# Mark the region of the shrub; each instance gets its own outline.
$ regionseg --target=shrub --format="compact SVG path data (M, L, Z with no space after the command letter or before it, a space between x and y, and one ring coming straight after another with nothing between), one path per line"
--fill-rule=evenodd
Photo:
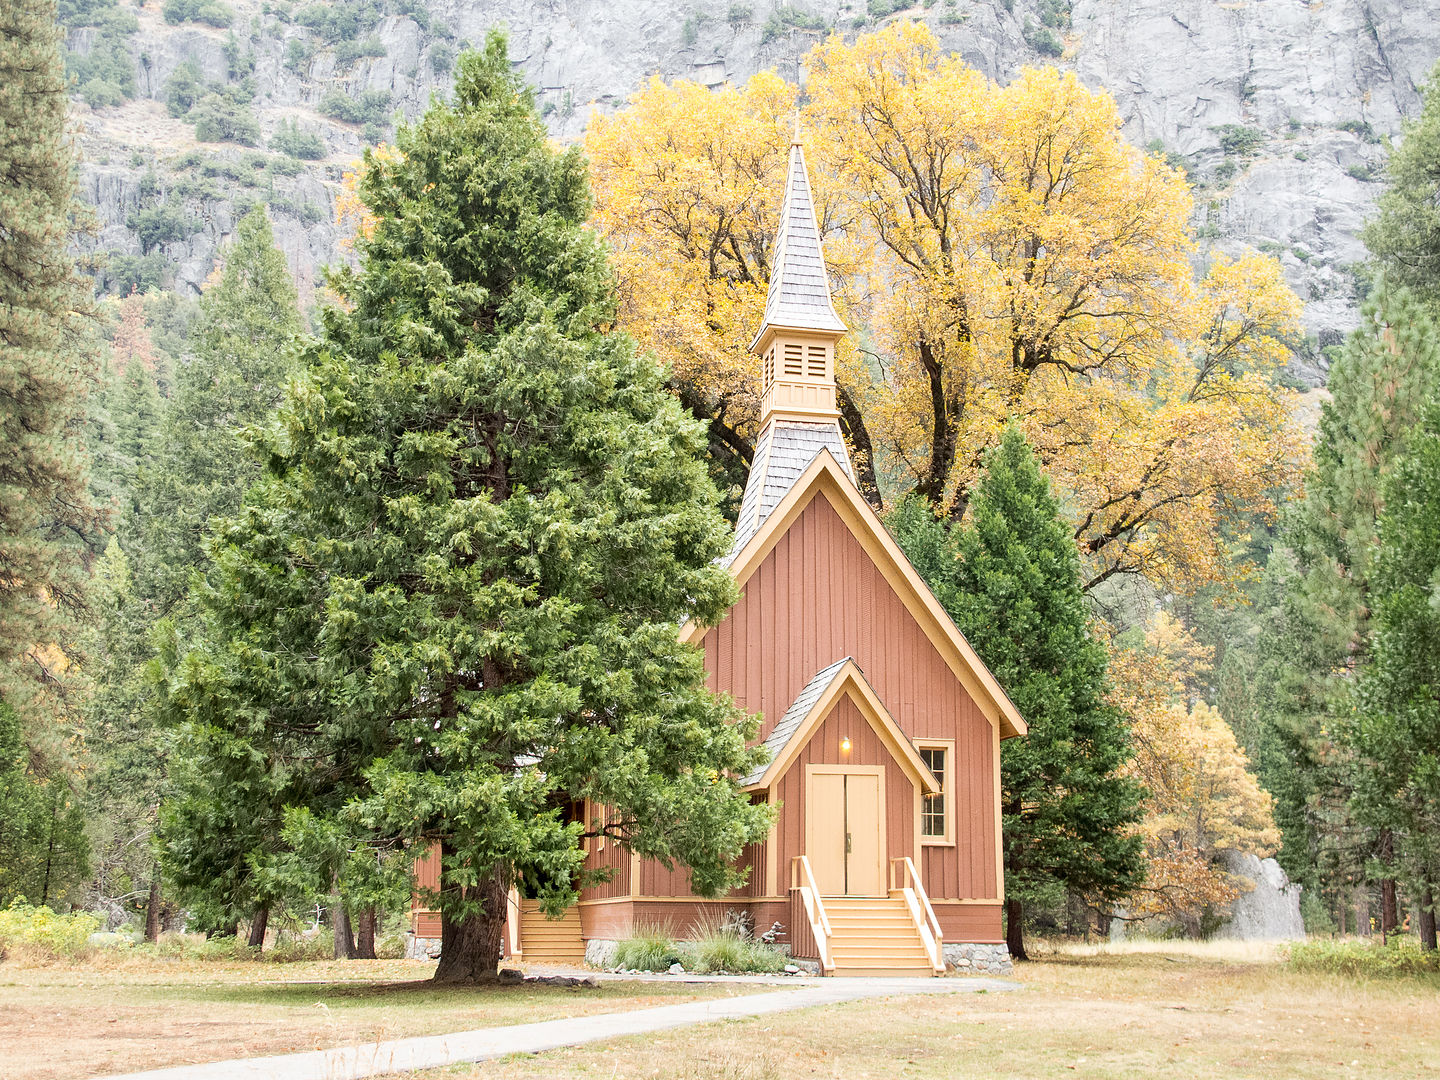
M115 295L126 296L135 291L143 293L164 288L169 277L169 263L162 254L133 255L110 251L104 255L95 268L95 275L105 290Z
M453 68L455 57L454 48L446 42L438 42L431 46L429 58L433 72L437 75L445 75Z
M1353 164L1347 168L1347 173L1350 177L1361 181L1368 182L1375 178L1374 170L1369 166L1361 164Z
M182 117L187 115L195 105L207 92L199 67L192 61L185 61L178 66L164 85L164 98L168 113L173 117Z
M219 0L165 0L162 10L166 22L173 25L188 21L197 22L217 28L224 28L230 26L235 18L233 10Z
M211 93L206 95L192 111L196 138L201 141L214 142L232 142L247 146L256 146L260 141L260 131L258 123L250 109L219 93Z
M1225 124L1211 129L1220 136L1220 148L1225 155L1246 158L1254 156L1262 149L1265 139L1265 133L1259 129L1233 124Z
M1223 183L1227 181L1233 177L1237 171L1237 166L1234 161L1227 159L1215 168L1215 176L1216 180Z
M89 936L101 929L101 918L83 911L61 916L49 908L30 905L18 897L9 907L0 911L0 959L15 953L26 953L46 959L73 958L87 949Z
M1287 947L1289 965L1297 970L1332 974L1354 979L1422 976L1440 974L1440 955L1422 950L1418 942L1412 938L1392 936L1388 944L1318 939L1294 943Z
M1034 49L1042 55L1053 57L1060 57L1063 53L1063 44L1053 30L1043 26L1038 26L1027 19L1022 28L1022 35L1025 41Z
M305 160L319 160L326 156L327 148L324 140L319 134L300 130L294 119L281 123L270 140L270 147L277 152Z
M805 13L790 5L782 5L773 10L762 29L761 44L768 44L790 29L810 30L825 30L825 22L823 18Z
M287 45L284 58L284 64L286 68L297 74L304 74L313 55L313 50L309 44L299 39L291 39Z
M363 0L363 2L334 5L322 3L311 3L296 13L294 20L296 24L310 27L328 45L357 39L363 29L373 27L384 13L381 5L373 0Z
M288 156L277 156L270 159L266 166L272 175L291 177L298 176L306 168L300 159Z
M391 98L386 90L369 90L355 97L338 88L332 88L322 97L318 110L330 118L353 124L366 123L380 124L387 120L391 105Z
M629 936L618 942L615 957L615 965L620 968L647 971L666 971L673 963L682 962L681 947L662 929L656 926L642 924L635 927Z
M1362 120L1347 120L1336 125L1338 130L1344 131L1358 136L1367 143L1377 144L1381 142L1380 138L1374 131L1370 123Z
M727 15L727 21L733 28L749 24L753 15L753 8L748 5L740 4L730 4Z
M386 49L378 35L372 33L364 38L357 41L344 41L337 46L335 52L337 62L343 65L351 64L360 57L382 57L386 55Z
M147 253L166 244L186 238L196 230L196 224L180 207L169 204L142 209L130 214L126 221L127 227L135 231L139 236L143 253Z

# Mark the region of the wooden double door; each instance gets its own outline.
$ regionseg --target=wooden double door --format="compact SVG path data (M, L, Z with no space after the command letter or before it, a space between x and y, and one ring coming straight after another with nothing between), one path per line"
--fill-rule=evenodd
M807 769L806 850L821 896L885 896L885 830L884 777L883 768L860 766L847 767L810 765Z

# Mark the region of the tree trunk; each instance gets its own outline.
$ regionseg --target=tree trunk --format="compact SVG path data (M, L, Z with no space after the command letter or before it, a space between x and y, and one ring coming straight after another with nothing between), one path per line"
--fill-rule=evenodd
M263 950L263 946L268 923L269 905L265 904L258 906L253 916L247 943L250 947Z
M377 924L377 913L375 907L370 907L361 912L358 917L356 925L356 955L357 959L373 960L377 958L375 947Z
M158 942L161 930L161 893L160 870L157 860L152 869L152 875L147 902L144 940L152 944Z
M1380 918L1382 935L1387 942L1389 935L1395 931L1399 924L1399 914L1396 882L1394 878L1386 878L1381 880L1381 905ZM1381 832L1379 840L1379 856L1388 866L1393 859L1393 834L1387 829Z
M1096 928L1096 932L1102 941L1109 941L1111 933L1112 922L1114 917L1111 912L1103 910L1097 911Z
M337 893L332 906L332 921L334 940L334 958L347 960L356 958L356 947L348 915Z
M1022 921L1023 911L1022 902L1017 898L1009 896L1006 900L1006 940L1007 948L1013 960L1024 961L1029 959L1024 947Z
M1437 928L1432 887L1427 883L1420 896L1419 931L1422 949L1433 952L1437 950Z
M462 900L483 903L482 912L455 923L442 913L441 957L431 981L440 983L473 985L498 981L498 966L506 921L507 901L510 882L507 869L497 864L477 886L462 890Z

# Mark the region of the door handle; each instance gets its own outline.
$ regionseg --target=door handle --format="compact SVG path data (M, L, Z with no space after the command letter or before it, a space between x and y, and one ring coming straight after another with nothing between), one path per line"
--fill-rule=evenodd
M848 832L846 834L845 851L846 855L852 853L852 834Z

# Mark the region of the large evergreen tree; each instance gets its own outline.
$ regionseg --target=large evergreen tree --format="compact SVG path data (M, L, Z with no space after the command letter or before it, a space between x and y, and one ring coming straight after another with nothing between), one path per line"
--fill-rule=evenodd
M705 431L666 394L658 366L615 332L613 283L601 245L583 226L590 206L582 157L550 148L529 92L512 72L503 38L492 33L483 52L461 58L453 104L434 103L421 121L398 132L395 154L369 154L359 192L376 224L359 242L361 269L335 276L344 305L326 312L324 341L310 350L308 375L283 405L281 428L267 444L271 478L215 540L216 575L203 596L205 635L174 665L169 701L185 723L186 769L230 777L240 798L267 809L260 831L289 807L287 837L348 835L348 849L416 855L435 842L442 848L440 980L477 981L495 977L508 888L519 881L557 910L582 883L582 835L602 832L644 855L688 865L697 891L714 893L735 883L734 859L769 826L731 779L753 763L752 722L705 688L701 655L676 637L683 619L718 620L735 598L734 583L716 561L730 541L703 459ZM171 845L209 846L213 822L171 818ZM566 821L564 806L590 799L592 821ZM260 851L250 862L264 871L282 855Z
M1362 321L1329 374L1330 401L1324 406L1303 500L1289 513L1282 538L1288 549L1274 569L1285 587L1284 618L1260 644L1269 677L1260 762L1263 776L1278 799L1276 817L1285 835L1282 859L1290 873L1310 886L1342 887L1359 881L1371 857L1389 858L1394 843L1386 831L1361 826L1348 811L1354 766L1345 744L1336 737L1352 707L1354 678L1367 664L1376 591L1372 562L1388 478L1406 449L1426 401L1440 385L1440 334L1425 308L1409 290L1383 282L1362 310ZM1388 930L1398 922L1394 887L1383 879L1382 925Z
M1371 659L1360 679L1359 710L1343 727L1347 744L1356 756L1354 807L1363 821L1397 838L1395 858L1415 888L1421 910L1421 937L1426 949L1436 949L1435 885L1440 881L1440 599L1440 452L1440 405L1432 404L1386 483L1386 500L1373 562L1373 579L1377 598Z
M1364 229L1363 238L1381 272L1393 283L1408 287L1433 308L1440 307L1440 64L1436 65L1428 82L1422 88L1422 114L1405 123L1399 144L1386 164L1387 187L1378 200L1379 213Z
M1025 901L1059 884L1098 903L1119 901L1143 878L1140 838L1131 827L1139 819L1141 789L1122 773L1132 753L1125 719L1107 700L1106 649L1091 634L1074 538L1024 436L1013 425L989 457L965 524L953 531L916 500L909 500L888 519L899 543L1029 723L1028 736L1007 741L1002 748L1002 797L1008 946L1013 957L1025 959L1023 923Z
M84 607L85 553L98 531L99 520L89 495L84 448L87 393L98 372L98 356L87 324L88 296L67 246L75 225L75 152L66 128L68 102L53 1L17 0L0 8L0 695L27 718L33 744L45 743L37 718L54 714L54 706L39 703L58 683L73 645L72 618Z
M189 332L190 357L175 370L173 390L164 414L157 463L143 487L144 515L150 534L142 539L150 555L135 571L140 588L161 615L170 614L186 595L193 571L205 563L204 540L210 519L236 513L247 486L260 476L261 468L244 438L245 429L271 421L295 362L291 340L303 329L295 287L283 255L275 246L271 225L263 207L255 207L239 221L234 239L224 250L221 276L201 297L199 315Z
M109 608L107 689L112 703L130 710L110 718L117 748L152 747L149 776L132 775L134 790L155 798L167 782L154 702L146 685L136 686L123 660L128 648L157 636L164 657L172 657L192 633L194 613L188 598L192 580L209 569L205 543L211 521L237 512L245 491L263 470L246 441L246 430L270 423L296 359L292 340L302 327L295 287L263 207L255 207L240 220L217 281L205 292L188 335L189 358L177 367L156 442L155 465L138 476L138 528L121 532L131 578L126 595L112 594ZM167 876L192 907L195 925L228 934L240 919L252 920L252 944L260 945L272 894L257 887L250 863L253 838L272 848L279 839L262 831L275 820L256 813L245 778L198 773L188 764L177 775L173 813L191 816L194 831L209 823L211 842L197 847L172 843L165 848ZM131 754L106 761L124 774L142 761Z

